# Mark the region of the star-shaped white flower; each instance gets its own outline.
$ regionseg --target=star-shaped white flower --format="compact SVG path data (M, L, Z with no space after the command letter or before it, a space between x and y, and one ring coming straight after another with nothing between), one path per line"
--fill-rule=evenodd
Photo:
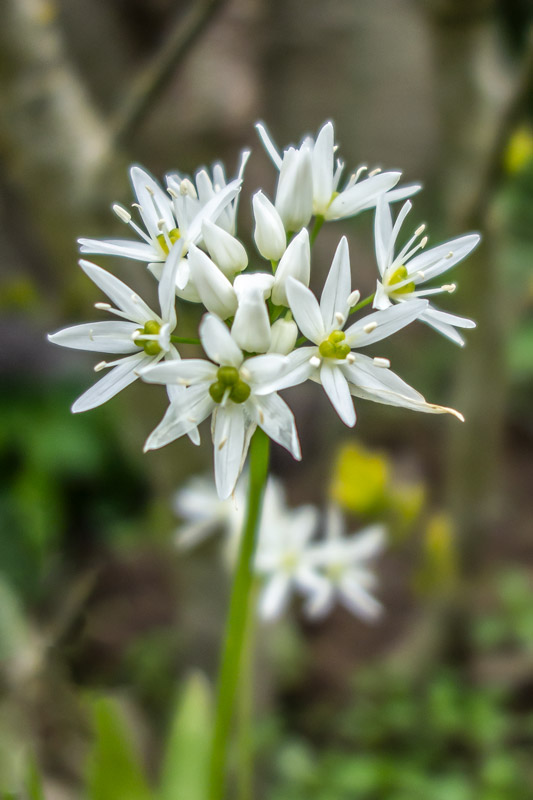
M325 539L311 544L306 552L306 561L313 569L318 569L323 580L319 589L310 596L305 607L305 612L312 617L323 617L330 611L337 599L354 614L366 620L375 620L382 610L381 604L369 593L375 586L375 575L369 568L369 563L382 552L385 542L385 528L380 525L371 526L353 535L346 536L342 515L337 507L331 506L326 514Z
M310 378L321 383L329 399L342 420L349 426L355 425L356 417L351 394L380 402L432 413L458 413L451 409L427 403L421 395L390 370L388 360L379 358L372 359L352 350L367 346L391 335L417 318L427 307L427 301L421 299L370 314L344 329L350 310L359 300L359 291L352 292L349 256L347 240L343 237L338 246L321 296L320 305L311 291L298 281L288 277L286 291L292 313L300 330L315 346L297 349L288 355L290 366L283 376L272 383L272 389L277 391Z
M179 385L189 387L170 406L163 419L147 440L145 449L158 448L187 433L211 415L215 466L215 479L219 496L224 499L232 493L246 456L250 439L258 424L269 437L289 450L296 459L302 458L293 415L286 403L267 385L287 367L287 357L275 354L266 354L246 359L225 324L213 314L206 314L200 325L200 337L204 350L211 360L191 359L160 364L143 371L142 377L149 382Z
M125 355L125 357L108 362L100 362L95 368L96 372L109 367L111 371L82 395L72 406L72 412L85 411L101 405L138 378L139 369L155 364L165 357L180 358L169 337L176 326L175 293L175 278L180 256L180 245L167 260L158 289L160 313L156 313L134 292L124 283L107 271L88 261L81 260L80 265L85 272L117 307L113 307L108 303L97 303L96 307L119 317L120 321L101 321L72 326L48 336L51 342L76 349Z
M322 127L315 141L310 137L306 137L298 149L291 147L280 154L265 126L261 122L255 125L267 152L280 173L275 204L285 224L286 230L295 231L307 224L312 213L329 221L353 216L366 209L374 207L379 196L386 192L390 202L406 198L419 190L419 185L405 186L391 191L402 175L399 171L382 172L374 169L365 179L359 180L366 171L366 167L360 167L349 179L343 189L338 189L344 166L335 156L334 130L332 123L328 121ZM301 210L299 215L290 215L288 210L295 207Z
M375 224L375 243L377 263L381 278L378 282L373 305L379 309L384 309L395 303L407 303L414 299L442 293L452 293L456 288L455 284L445 284L441 286L419 289L420 285L441 275L467 256L479 244L480 236L475 233L464 235L427 250L423 250L427 242L427 236L421 238L425 230L425 225L421 225L405 245L395 255L395 246L402 224L412 207L411 202L407 201L400 211L394 224L389 203L385 197L381 197L376 205ZM464 345L464 339L455 328L474 328L476 323L471 320L429 306L419 317L423 321L451 340L460 345Z
M190 246L201 241L204 234L203 226L206 221L213 223L219 221L223 214L230 218L230 227L233 227L236 200L243 182L241 177L220 186L211 182L205 170L196 175L202 189L200 196L191 179L174 174L167 177L168 188L166 193L154 178L140 166L135 165L129 170L136 201L133 206L138 209L144 228L135 223L130 212L117 203L112 207L118 217L132 228L141 240L115 239L93 239L83 238L79 240L81 253L122 256L147 263L156 277L160 278L162 265L177 242L181 243L182 260L179 266L176 279L178 289L184 290L189 281L190 271L186 256ZM234 239L227 231L220 229L219 236L211 229L208 235L216 250L220 251L226 239ZM242 244L238 254L242 260ZM210 191L205 182L210 184Z

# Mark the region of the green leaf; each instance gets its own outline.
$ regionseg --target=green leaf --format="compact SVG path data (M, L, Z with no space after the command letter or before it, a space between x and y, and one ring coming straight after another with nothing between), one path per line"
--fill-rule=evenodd
M207 777L212 724L212 713L210 687L201 673L194 673L189 678L177 704L172 721L162 768L161 782L158 800L175 800L180 797L189 800L205 800L207 793Z
M121 797L130 800L154 800L140 765L140 759L130 739L117 702L107 698L98 698L93 703L93 712L96 738L88 761L88 800L116 800Z
M45 800L45 797L40 774L33 758L29 762L27 770L26 788L29 800Z

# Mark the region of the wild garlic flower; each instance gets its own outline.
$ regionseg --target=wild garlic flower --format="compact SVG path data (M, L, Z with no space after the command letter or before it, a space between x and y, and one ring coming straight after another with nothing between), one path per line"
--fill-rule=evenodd
M426 403L422 395L416 391L389 369L390 363L385 359L368 357L352 350L368 346L391 335L415 320L427 307L427 300L418 300L373 313L358 320L344 330L351 309L359 300L359 292L351 290L351 275L347 239L343 237L338 246L321 296L320 305L311 291L298 281L288 277L286 291L294 319L303 334L315 346L298 348L288 355L290 366L283 376L273 382L272 388L277 391L310 378L321 383L330 401L344 423L349 426L355 425L356 417L351 395L360 396L383 403L434 413L458 413L451 409Z
M306 563L318 570L322 580L320 588L310 596L305 606L305 613L312 617L323 617L330 611L337 600L354 614L368 621L376 619L382 611L382 606L369 592L375 588L376 582L375 576L368 564L381 553L385 544L385 528L380 525L371 526L355 534L346 536L344 523L340 510L335 506L331 506L327 511L324 538L310 545L306 554Z
M109 373L78 398L72 407L72 412L82 412L101 405L137 379L142 368L152 365L167 357L179 359L178 352L171 343L170 335L176 326L177 320L175 305L175 277L179 262L181 246L178 246L167 260L158 288L160 314L156 313L134 292L124 283L114 276L91 262L80 260L80 267L118 308L108 303L97 303L95 307L120 318L115 321L102 321L71 326L47 337L52 342L66 347L91 351L120 354L125 356L112 361L102 361L94 367L96 372L109 368Z
M395 255L395 246L402 225L412 207L410 200L404 204L393 224L390 206L385 197L381 197L376 205L375 222L375 243L376 257L381 280L378 280L373 306L378 309L386 309L394 303L408 303L417 298L446 293L453 293L457 287L455 283L420 289L420 285L446 272L467 256L479 244L480 236L474 233L461 236L424 251L428 238L424 235L425 225L419 226L405 245ZM427 309L419 315L420 319L457 344L464 345L464 340L455 327L475 328L475 321L440 310L429 304Z
M286 230L293 232L308 224L312 214L328 220L335 220L351 217L366 209L374 207L379 196L386 192L391 202L410 196L420 189L419 185L406 186L390 192L400 179L401 173L397 171L383 172L378 169L371 171L365 179L361 179L368 169L363 166L351 175L343 189L338 189L345 164L335 158L334 128L332 123L328 121L322 127L315 141L310 137L305 137L299 148L290 147L280 154L265 126L261 123L256 124L257 131L268 154L279 172L275 206L284 222ZM293 208L299 208L299 214L294 215Z
M258 424L271 439L288 449L296 460L301 459L300 448L293 415L288 406L269 386L275 376L283 372L287 363L286 357L276 354L265 354L246 359L225 324L213 314L206 314L200 325L200 338L204 349L211 361L200 359L177 360L143 370L142 377L148 382L179 385L188 387L169 407L163 419L147 440L145 450L158 448L189 432L208 417L212 415L212 432L214 448L215 480L219 496L223 499L231 494L242 469L251 436Z

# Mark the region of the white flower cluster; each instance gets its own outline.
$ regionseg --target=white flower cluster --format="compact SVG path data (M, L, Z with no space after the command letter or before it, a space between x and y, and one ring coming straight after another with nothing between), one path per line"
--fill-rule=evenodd
M193 179L176 173L167 174L165 191L143 168L133 166L131 176L139 222L122 206L114 205L115 214L136 233L137 239L80 240L81 253L120 256L145 263L158 282L159 310L154 312L134 291L107 271L84 259L81 267L112 301L95 305L120 319L72 326L48 337L63 346L120 355L116 360L98 362L95 371L110 370L74 403L73 412L98 407L139 377L151 383L167 384L169 410L147 440L145 449L158 448L185 434L198 444L198 424L211 416L217 491L225 499L234 491L256 425L300 460L300 449L293 413L277 392L310 379L321 384L344 424L354 426L356 418L352 396L430 413L457 412L428 402L391 370L388 359L366 357L360 350L395 333L418 318L459 344L463 343L456 327L474 327L474 322L431 307L425 296L455 290L455 284L419 289L420 285L444 272L466 256L480 240L477 234L463 236L427 250L422 225L404 247L396 248L400 228L412 204L405 202L394 223L390 205L419 191L418 185L395 188L402 174L360 168L340 188L343 164L336 160L333 125L327 121L315 140L306 137L299 147L290 147L279 154L263 125L257 124L258 132L279 173L274 203L260 190L252 198L255 225L253 235L258 252L268 263L267 270L247 269L250 256L235 235L237 208L248 151L243 154L237 178L227 182L222 165L199 170ZM310 289L312 242L324 221L343 219L375 207L375 244L379 276L375 294L361 302L359 290L353 290L347 239L341 237L319 300ZM199 324L199 340L207 357L181 359L177 345L191 340L180 330L176 306L180 300L203 304L207 311ZM357 319L351 315L373 301L375 311Z
M322 527L318 510L310 504L293 509L288 509L282 484L270 476L266 487L253 570L260 585L258 613L265 620L272 620L282 616L294 593L303 597L303 614L314 619L324 617L337 601L357 616L369 621L376 619L382 611L381 604L370 594L376 585L375 575L370 568L371 563L381 552L385 544L385 528L380 525L373 525L356 534L346 535L341 513L335 505L328 508ZM201 542L214 531L221 530L226 535L228 560L231 566L235 563L242 530L246 500L246 480L241 479L236 486L234 497L221 501L214 490L211 481L202 477L195 477L176 493L174 507L177 514L186 521L177 531L177 543L180 549L187 549ZM316 538L317 529L323 534Z

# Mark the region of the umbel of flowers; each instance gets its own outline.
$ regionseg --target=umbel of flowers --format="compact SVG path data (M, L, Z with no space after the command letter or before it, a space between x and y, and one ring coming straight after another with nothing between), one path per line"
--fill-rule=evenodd
M344 165L337 157L332 123L326 121L315 140L307 136L298 147L291 146L279 153L263 124L256 127L279 175L273 202L260 189L252 198L256 252L248 253L237 237L237 209L248 152L242 155L237 177L227 182L222 164L198 171L193 179L175 172L166 174L164 188L140 166L132 166L130 173L135 199L132 210L114 204L114 212L132 232L132 239L79 239L82 254L116 256L145 263L157 282L158 306L156 311L117 277L87 260L79 261L83 270L109 298L95 306L113 319L73 326L49 336L52 343L116 356L98 363L94 370L107 372L74 403L73 411L86 411L105 402L138 378L168 386L169 408L146 442L145 449L160 447L184 435L199 443L198 425L211 418L216 486L221 499L231 495L245 461L250 441L257 426L299 460L301 455L294 415L278 392L309 380L320 384L343 423L352 427L356 420L353 396L424 412L461 414L430 402L390 369L389 359L367 356L363 350L419 319L458 344L464 343L457 329L475 326L473 322L437 308L426 298L455 291L455 283L434 284L434 280L462 260L479 242L478 234L465 235L431 248L423 225L419 225L403 247L396 244L412 204L407 198L421 189L418 185L398 186L401 173L359 168L343 182ZM348 242L341 237L319 300L309 288L312 271L311 245L323 223L344 219L369 209L375 212L374 238L378 275L375 294L363 300L352 280ZM180 329L180 304L185 301L204 307L197 339ZM181 359L179 344L193 340L201 344L205 357ZM395 218L393 206L405 200ZM371 301L375 310L367 313Z
M372 595L373 577L368 564L383 546L383 530L379 527L346 537L338 511L330 508L321 540L315 540L315 510L306 508L280 514L267 486L270 439L286 448L296 460L302 458L294 415L280 392L308 381L319 383L342 422L351 428L357 420L353 397L427 413L450 413L462 420L460 412L429 402L391 369L388 358L366 356L365 349L419 320L457 344L465 343L458 329L475 327L472 321L434 307L433 296L454 291L456 284L434 282L471 252L481 238L473 232L430 248L424 224L405 236L400 234L420 185L398 186L402 173L359 167L345 180L343 162L336 157L333 123L325 122L315 139L310 137L280 153L262 123L257 131L279 175L273 200L260 189L252 198L254 252L248 252L237 236L237 210L249 151L242 154L237 177L227 182L222 164L198 171L193 178L175 172L167 174L162 186L139 165L129 171L135 198L131 210L114 204L115 215L130 229L132 239L80 239L81 254L115 256L145 264L157 283L157 304L147 302L114 275L84 258L79 265L108 298L95 306L109 318L64 329L48 337L54 344L113 355L97 363L94 371L106 373L75 401L72 410L79 413L99 406L138 379L167 386L168 409L145 442L145 449L159 448L186 434L194 445L200 442L199 426L209 418L214 449L215 484L219 501L232 496L249 451L248 486L219 673L209 770L209 800L224 798L226 759L236 694L250 683L239 679L247 633L254 576L261 578L260 613L266 619L279 615L293 591L304 596L306 614L323 617L337 599L357 614L373 619L381 608ZM347 238L340 236L319 300L309 287L314 266L311 248L322 226L369 210L375 211L376 292L363 299L353 281ZM198 331L184 330L180 309L184 302L201 306ZM198 357L181 358L181 344L198 344ZM250 769L242 764L244 787Z

